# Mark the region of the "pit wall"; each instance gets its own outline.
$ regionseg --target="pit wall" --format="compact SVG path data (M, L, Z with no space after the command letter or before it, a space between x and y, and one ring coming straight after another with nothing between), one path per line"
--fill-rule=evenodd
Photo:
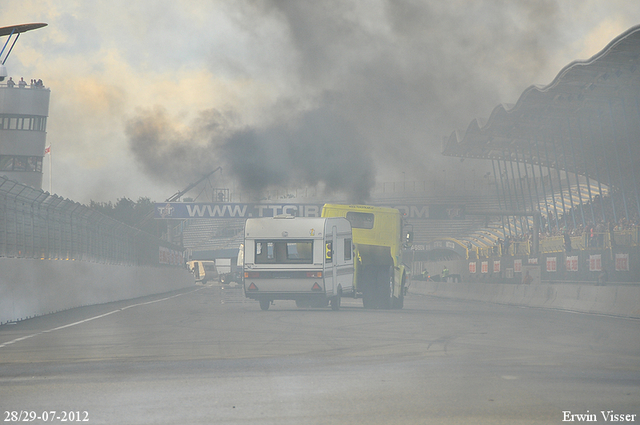
M468 283L434 282L412 281L409 289L410 293L457 299L480 301L501 304L555 309L588 313L595 313L626 317L640 318L640 284L621 284L609 283L603 286L598 286L593 284L561 283L516 284L476 282Z
M541 280L551 282L597 282L605 270L608 282L618 282L633 283L640 282L640 247L625 247L614 250L607 249L599 250L595 249L567 252L544 253L534 257L520 256L512 256L492 257L479 259L457 260L458 266L462 272L463 282L478 281L516 283L522 282L522 272L519 266L535 265L539 266Z
M185 269L174 267L141 267L110 265L76 261L54 260L41 260L18 258L0 258L0 324L21 320L81 306L99 304L167 292L195 285L194 276Z

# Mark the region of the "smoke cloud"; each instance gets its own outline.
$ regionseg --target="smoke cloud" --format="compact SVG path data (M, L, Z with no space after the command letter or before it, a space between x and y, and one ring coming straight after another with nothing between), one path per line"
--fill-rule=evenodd
M402 180L431 181L444 177L473 178L466 173L484 174L482 162L441 157L442 143L454 130L464 131L473 118L487 118L498 103L515 103L522 91L532 84L548 84L564 66L575 59L587 59L623 31L640 21L640 8L627 0L528 0L509 3L503 0L376 0L312 1L240 0L232 2L187 2L183 0L84 2L65 0L3 0L2 25L29 22L48 22L48 27L22 35L7 64L11 76L43 79L51 91L50 113L47 122L47 144L51 144L53 161L43 163L44 188L50 185L48 169L52 168L53 192L83 202L145 196L161 200L221 165L226 180L215 184L253 191L257 195L266 189L313 187L362 201L377 183Z
M148 172L157 177L172 181L180 177L194 180L212 170L216 164L221 164L228 174L235 178L244 190L258 197L263 190L273 187L287 187L322 186L328 193L343 193L352 201L362 202L366 200L375 181L375 165L365 142L350 123L340 117L325 104L289 120L275 123L267 128L245 127L231 130L232 116L213 110L201 114L188 131L178 131L165 111L159 108L142 113L127 124L127 132L133 152Z
M504 97L514 99L548 68L550 45L557 42L559 5L553 0L510 3L488 0L476 2L461 0L447 2L406 0L371 2L292 2L270 1L240 3L236 22L253 40L256 48L266 47L283 52L288 69L280 69L296 92L284 91L261 125L245 125L240 112L235 122L220 119L224 114L208 114L192 124L198 138L209 139L196 141L196 134L185 135L167 127L167 119L156 114L138 116L130 122L128 129L132 150L148 172L161 176L175 177L186 169L204 171L221 164L245 189L257 193L268 188L323 185L327 191L344 193L352 200L366 200L380 175L393 179L404 173L423 181L440 174L443 167L464 175L466 168L440 156L442 140L455 129L463 129L475 116L487 116ZM281 29L272 40L259 30L262 21Z

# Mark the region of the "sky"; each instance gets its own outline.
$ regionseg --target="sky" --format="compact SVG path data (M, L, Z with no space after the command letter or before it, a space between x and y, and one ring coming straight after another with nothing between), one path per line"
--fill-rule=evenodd
M488 164L442 157L442 142L454 131L464 131L474 118L487 118L499 103L515 103L527 86L549 84L561 69L573 61L587 59L602 50L613 38L640 22L640 9L633 0L407 0L277 1L155 0L92 2L79 0L1 0L0 26L45 21L49 26L22 34L5 65L10 76L42 79L51 92L46 144L51 146L51 182L49 157L45 157L43 189L81 203L115 201L121 197L162 201L220 166L210 185L244 192L244 200L259 199L266 190L281 188L315 188L331 197L341 195L352 201L366 202L376 184L387 181L422 181L451 176L469 178Z

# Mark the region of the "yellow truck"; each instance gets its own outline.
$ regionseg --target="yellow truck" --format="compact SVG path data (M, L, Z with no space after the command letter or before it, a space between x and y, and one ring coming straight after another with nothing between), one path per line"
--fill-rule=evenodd
M350 296L363 299L364 308L387 309L402 309L406 286L406 274L405 267L402 261L403 243L411 239L411 232L403 232L402 214L397 209L362 205L349 205L325 204L322 211L322 217L344 217L351 223L355 262L353 293L343 293L343 296Z

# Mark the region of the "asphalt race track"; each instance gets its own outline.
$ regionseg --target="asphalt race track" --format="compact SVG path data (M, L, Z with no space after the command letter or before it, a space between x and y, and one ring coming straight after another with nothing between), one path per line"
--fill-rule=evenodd
M341 311L297 309L293 301L278 301L267 311L261 311L258 302L244 299L240 287L196 286L186 290L121 302L80 308L0 326L0 404L4 423L35 416L33 423L83 422L94 424L513 424L561 424L580 417L605 422L602 410L640 422L640 320L449 300L409 294L403 310L364 310L360 300L343 299Z

